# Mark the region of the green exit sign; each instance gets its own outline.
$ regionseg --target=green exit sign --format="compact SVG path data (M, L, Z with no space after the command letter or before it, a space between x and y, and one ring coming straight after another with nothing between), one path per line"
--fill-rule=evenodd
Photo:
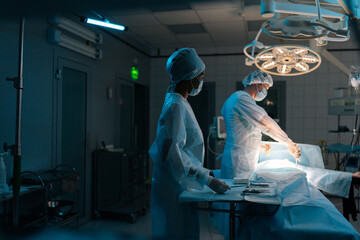
M132 67L131 70L131 77L133 80L137 80L139 76L139 72L137 68L136 67Z

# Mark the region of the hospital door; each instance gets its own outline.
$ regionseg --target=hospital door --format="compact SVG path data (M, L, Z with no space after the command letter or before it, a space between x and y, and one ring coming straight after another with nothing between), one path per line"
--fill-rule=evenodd
M78 171L80 178L80 194L78 203L80 206L80 216L84 216L85 212L85 185L86 153L86 109L87 103L86 99L87 77L87 72L78 69L70 64L65 64L68 62L64 62L61 66L61 78L59 79L58 90L58 149L58 159L57 164L64 164L64 168L69 165ZM76 197L72 195L73 196L68 196L76 203Z
M149 147L148 139L149 137L149 88L146 86L128 81L118 78L116 81L116 92L115 97L117 102L115 111L116 113L116 136L115 146L127 151L147 151Z

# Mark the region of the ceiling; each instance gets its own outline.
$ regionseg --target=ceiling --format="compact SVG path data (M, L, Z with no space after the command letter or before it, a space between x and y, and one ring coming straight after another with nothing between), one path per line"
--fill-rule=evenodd
M197 48L201 52L212 54L224 53L229 51L242 53L242 48L253 41L262 24L266 19L260 16L260 0L219 0L215 1L180 1L167 5L142 6L130 8L125 10L110 9L96 12L112 22L118 23L130 27L127 32L111 32L130 44L150 52L151 55L163 55L182 47L192 47ZM278 42L279 41L263 34L261 40L267 39L270 41Z
M150 56L168 56L176 49L183 47L195 47L200 54L241 54L244 46L252 42L265 19L260 14L260 0L133 0L129 1L95 0L56 0L52 1L44 0L33 1L21 0L2 0L3 4L0 10L0 18L17 18L28 15L37 16L45 15L49 16L59 13L72 15L74 20L78 21L80 17L88 17L97 18L101 15L112 22L124 25L130 29L126 32L121 32L114 30L104 30L120 39L120 40ZM262 33L259 40L267 45L275 45L281 42L277 39ZM275 0L292 4L297 3L314 5L315 0ZM338 1L346 0L320 0L322 5L338 5ZM86 26L99 32L99 28Z

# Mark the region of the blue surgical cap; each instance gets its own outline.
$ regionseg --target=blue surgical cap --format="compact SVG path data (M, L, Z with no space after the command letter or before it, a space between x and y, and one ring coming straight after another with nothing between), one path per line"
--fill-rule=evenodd
M205 69L205 65L196 52L194 48L182 48L173 53L169 58L166 65L166 70L170 75L173 82L177 83L183 80L190 80L201 74Z
M244 78L242 82L244 86L245 87L249 85L258 84L268 84L270 88L271 87L273 86L273 80L270 74L258 70L249 74Z

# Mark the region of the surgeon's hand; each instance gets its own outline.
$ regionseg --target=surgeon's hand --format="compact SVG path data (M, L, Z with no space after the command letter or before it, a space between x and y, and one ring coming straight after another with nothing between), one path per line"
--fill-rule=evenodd
M294 156L294 158L298 160L298 161L302 161L300 159L301 153L300 146L299 148L298 144L294 143L293 141L289 139L286 143L287 147L288 150L290 154Z
M217 193L222 194L226 192L226 191L231 189L230 186L229 186L223 181L214 177L211 181L209 185L208 184L209 188L210 188Z
M271 146L268 142L267 144L261 144L260 147L260 151L263 152L264 152L268 157L271 151Z
M356 172L351 175L356 178L360 178L360 172Z

